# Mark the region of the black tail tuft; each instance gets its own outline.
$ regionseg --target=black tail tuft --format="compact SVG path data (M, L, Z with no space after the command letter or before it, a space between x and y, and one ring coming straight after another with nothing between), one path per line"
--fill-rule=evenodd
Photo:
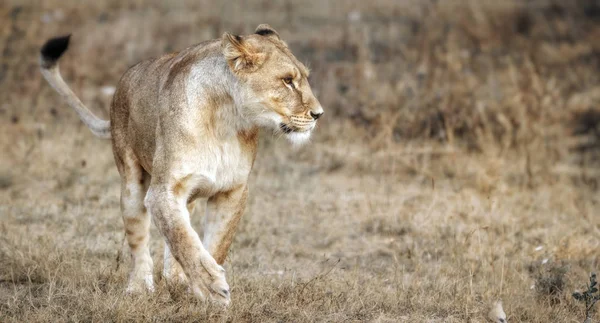
M67 36L53 38L49 40L45 43L41 49L43 67L48 68L52 67L67 49L69 44L70 36L72 35L65 35Z

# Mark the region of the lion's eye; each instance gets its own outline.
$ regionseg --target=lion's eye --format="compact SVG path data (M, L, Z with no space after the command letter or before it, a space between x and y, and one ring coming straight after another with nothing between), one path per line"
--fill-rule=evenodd
M291 77L287 77L283 79L284 83L292 87L293 88L295 87L293 82L293 78Z

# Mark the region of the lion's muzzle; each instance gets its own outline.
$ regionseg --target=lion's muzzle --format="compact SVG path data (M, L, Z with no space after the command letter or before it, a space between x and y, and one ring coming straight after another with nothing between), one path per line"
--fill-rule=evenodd
M293 115L289 118L290 120L289 124L285 125L285 128L290 129L292 131L301 132L310 131L315 127L316 123L316 118L302 115L298 116L297 115ZM287 130L282 128L283 131ZM285 132L288 133L290 132Z

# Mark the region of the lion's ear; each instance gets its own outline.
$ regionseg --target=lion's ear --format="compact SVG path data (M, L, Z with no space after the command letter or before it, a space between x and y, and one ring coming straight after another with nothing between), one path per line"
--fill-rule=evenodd
M255 29L255 34L261 35L267 37L273 38L277 40L280 40L279 34L269 25L267 24L261 24Z
M222 40L223 53L230 67L234 71L244 71L251 72L257 69L264 63L266 56L264 53L257 52L248 42L244 41L241 36L224 33Z

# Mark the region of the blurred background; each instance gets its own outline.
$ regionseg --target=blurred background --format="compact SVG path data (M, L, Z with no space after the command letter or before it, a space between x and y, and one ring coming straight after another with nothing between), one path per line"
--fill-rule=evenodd
M126 275L121 262L128 262L118 210L119 179L108 143L97 140L43 80L38 70L38 50L47 38L72 33L71 47L60 63L63 77L85 104L98 115L108 119L110 100L120 76L136 62L221 36L225 32L251 34L259 23L268 23L277 30L296 56L311 69L310 83L326 112L309 146L294 151L283 141L262 133L259 155L251 181L251 197L226 269L237 270L233 282L233 310L218 316L187 299L182 312L171 300L160 298L161 309L151 309L154 318L179 319L198 317L221 320L277 320L482 321L492 300L504 299L505 310L514 321L542 322L578 319L583 309L570 296L573 290L584 287L589 272L597 270L600 233L598 182L600 175L600 1L590 0L448 0L198 1L26 1L5 0L0 3L0 287L0 319L54 320L74 315L93 320L111 315L120 319L135 319L131 301L124 300L114 307L107 299L118 298ZM154 231L153 253L158 271L162 244ZM195 225L201 230L202 206L196 213ZM68 311L56 310L66 303L77 303ZM92 296L75 298L78 289Z

